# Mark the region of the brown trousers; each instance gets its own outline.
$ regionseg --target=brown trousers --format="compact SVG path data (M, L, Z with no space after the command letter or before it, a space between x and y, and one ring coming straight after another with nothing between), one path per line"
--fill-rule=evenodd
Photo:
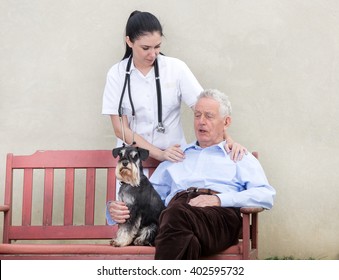
M176 195L171 201L168 206L161 214L159 224L159 231L155 241L156 252L155 259L164 260L184 259L191 260L217 253L237 243L242 223L242 219L240 213L239 208L217 207L193 207L188 204L189 200L201 194L198 193L188 193L184 192Z

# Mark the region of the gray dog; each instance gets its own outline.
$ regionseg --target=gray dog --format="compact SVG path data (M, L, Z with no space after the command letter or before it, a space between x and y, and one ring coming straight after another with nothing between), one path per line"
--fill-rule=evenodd
M130 212L130 218L124 223L119 225L117 237L111 240L111 245L117 247L132 245L154 245L154 241L158 228L158 221L160 214L165 207L159 195L155 190L150 182L143 172L142 161L148 159L149 151L141 148L129 146L126 146L113 149L112 153L115 158L119 156L118 164L116 170L116 177L121 183L118 194L119 200L125 202Z

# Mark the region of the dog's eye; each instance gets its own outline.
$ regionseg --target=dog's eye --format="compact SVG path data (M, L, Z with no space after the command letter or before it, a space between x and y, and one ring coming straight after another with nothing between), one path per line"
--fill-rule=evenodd
M138 153L133 151L133 153L132 151L130 155L133 160L137 160L138 158Z

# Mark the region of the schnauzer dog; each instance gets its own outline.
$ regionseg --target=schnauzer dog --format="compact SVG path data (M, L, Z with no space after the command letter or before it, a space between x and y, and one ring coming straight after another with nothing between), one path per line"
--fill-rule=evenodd
M113 149L112 153L115 158L119 156L116 172L116 176L121 185L118 194L119 200L124 201L130 212L130 218L124 223L119 225L117 237L111 240L111 245L117 247L132 245L154 245L154 241L158 228L158 219L161 212L165 207L158 193L157 193L148 179L144 174L141 161L148 159L149 151L141 148L128 146Z

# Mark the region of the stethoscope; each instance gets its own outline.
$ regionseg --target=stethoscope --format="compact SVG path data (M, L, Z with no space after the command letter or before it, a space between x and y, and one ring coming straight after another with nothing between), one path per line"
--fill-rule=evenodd
M126 143L125 140L125 134L124 127L122 121L122 114L123 112L122 103L126 88L127 85L128 89L128 96L132 111L132 124L131 128L133 133L132 138L132 145L135 144L134 138L135 124L135 110L134 105L132 100L130 84L130 71L132 59L132 55L131 55L128 60L126 68L126 71L124 84L121 95L119 103L119 108L118 110L121 128L122 128L123 142ZM157 131L161 133L165 133L165 128L162 122L162 106L161 87L160 82L158 62L155 58L154 64L154 68L156 84L157 97L158 115L158 124L156 128Z

